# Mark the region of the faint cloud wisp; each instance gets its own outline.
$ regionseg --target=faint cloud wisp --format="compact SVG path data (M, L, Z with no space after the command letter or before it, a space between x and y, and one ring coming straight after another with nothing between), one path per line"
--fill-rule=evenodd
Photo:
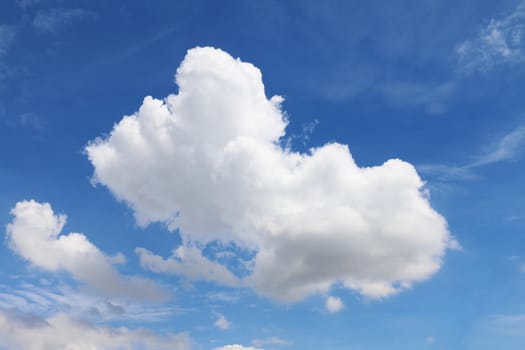
M473 161L461 166L451 166L443 164L428 164L417 166L418 170L424 173L434 176L443 181L460 180L470 180L478 178L473 170L480 167L505 161L509 161L517 157L525 146L525 126L520 126L505 135L489 147L486 152L479 156Z
M525 28L525 2L521 2L513 13L501 19L491 19L487 25L482 29L475 38L463 42L456 47L457 64L458 70L464 73L471 73L476 71L485 72L500 64L509 63L521 63L525 62L525 42L523 37L523 33Z

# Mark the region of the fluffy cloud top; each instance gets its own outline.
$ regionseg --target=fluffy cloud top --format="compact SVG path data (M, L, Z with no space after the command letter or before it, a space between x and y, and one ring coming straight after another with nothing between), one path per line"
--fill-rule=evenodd
M7 227L7 244L16 253L34 265L49 271L63 270L69 272L76 280L86 284L88 288L107 296L114 297L125 297L156 300L166 297L164 291L156 284L147 279L139 277L124 277L112 266L112 262L122 262L122 255L111 257L106 256L81 233L60 234L66 222L66 215L55 215L49 203L40 203L33 200L18 202L11 212L14 217L11 223Z
M191 349L191 342L188 336L183 333L175 335L161 336L142 329L132 330L125 328L113 328L97 326L81 321L73 319L62 313L43 319L37 316L12 312L0 312L0 348L32 350L59 349L77 350L98 349L114 350L121 349L183 350Z
M137 113L125 117L115 125L109 136L96 139L85 148L94 169L94 180L108 187L117 198L127 203L134 211L138 223L165 222L170 229L180 229L185 245L193 247L192 242L231 241L240 246L256 251L250 275L242 281L264 295L283 300L299 300L312 293L325 292L337 282L368 297L377 298L388 296L428 278L439 269L446 249L456 244L448 232L446 220L431 208L423 188L424 184L411 164L395 158L375 167L358 167L346 145L331 143L304 153L294 152L279 144L288 123L280 106L283 99L278 96L267 99L260 70L218 49L208 47L189 50L176 75L179 91L162 100L146 97ZM157 271L167 270L173 262L139 249L139 254L148 258L148 267ZM204 257L191 254L191 265ZM184 265L185 256L178 256L176 260ZM172 271L180 274L176 264ZM209 278L201 273L198 278Z
M216 350L264 350L262 349L253 347L249 347L238 344L230 344L232 345L227 345L213 349Z

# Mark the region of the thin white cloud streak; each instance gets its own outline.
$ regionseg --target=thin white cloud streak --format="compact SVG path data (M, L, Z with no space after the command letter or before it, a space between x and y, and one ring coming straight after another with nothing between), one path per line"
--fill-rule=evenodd
M505 135L493 145L489 151L484 154L477 160L467 165L466 168L473 168L513 159L517 155L522 151L525 145L525 126L520 126Z
M96 293L111 297L124 297L148 300L163 300L168 297L167 292L157 284L143 277L130 276L123 276L115 269L111 262L114 258L107 256L88 240L84 234L78 233L60 234L66 222L66 215L55 215L49 203L41 203L32 200L18 202L11 212L13 219L6 227L6 240L9 248L35 266L48 271L67 271L78 281L85 284L86 288Z
M276 337L274 336L272 337L260 339L256 339L252 340L252 345L258 348L259 348L263 347L267 345L280 346L284 346L292 344L289 341L282 338Z
M219 271L219 265L192 248L201 247L212 241L229 242L256 252L249 276L243 279L243 286L250 286L263 295L286 301L297 301L315 293L325 293L337 282L370 298L380 298L390 296L432 276L440 267L445 250L458 246L448 231L446 220L431 208L420 178L412 165L395 158L375 167L363 168L357 165L346 145L332 143L299 154L281 146L287 123L280 96L266 98L261 72L253 65L234 58L225 52L214 48L197 48L189 51L175 75L180 92L162 100L146 97L138 112L121 120L107 137L97 139L86 146L86 152L95 169L93 180L108 187L114 195L132 208L139 226L162 221L172 230L179 228L183 239L183 252L191 253L189 258L176 252L167 260L142 248L136 249L142 264L154 271L188 275L223 283L232 277L222 270L223 277L209 276L211 270Z
M130 329L123 327L116 328L91 324L85 321L72 318L64 313L58 313L44 319L32 314L26 314L13 310L0 311L0 347L12 350L79 349L104 349L108 350L129 349L176 350L191 350L191 340L186 333L163 335L156 334L144 329Z
M525 63L525 2L521 2L517 7L514 12L505 17L498 19L491 19L487 25L478 33L477 37L465 41L457 46L456 50L457 60L457 67L461 72L470 73L477 71L486 72L498 65L502 64Z
M174 274L182 276L192 280L205 280L217 282L221 284L232 286L237 286L242 283L235 275L224 266L210 260L203 256L202 251L196 247L188 246L181 246L173 250L172 255L166 259L154 254L148 250L143 248L136 248L135 251L139 258L140 264L144 268L157 273Z
M489 316L486 321L486 325L492 334L493 333L498 334L506 336L525 336L525 314L521 313L517 313L513 314L498 314Z
M46 286L23 283L16 286L0 286L0 309L15 308L27 313L47 314L61 312L67 312L69 316L89 318L95 321L129 321L152 322L164 321L171 317L186 312L183 308L173 305L143 302L121 298L111 298L85 293L67 285L53 286ZM118 308L121 312L116 312Z
M55 8L48 10L42 10L37 12L32 22L33 29L39 33L56 34L72 24L79 21L89 21L97 18L97 16L94 12L78 8Z
M422 172L434 176L444 181L461 180L470 180L478 178L474 170L477 168L501 162L514 160L521 153L525 146L525 126L520 126L505 135L488 147L487 151L471 162L461 166L452 166L441 164L428 164L416 167Z
M457 82L453 80L436 83L427 83L398 81L384 82L378 89L378 93L385 99L388 104L394 107L414 106L421 107L430 115L438 115L447 112L447 103L451 96L456 92L457 86Z

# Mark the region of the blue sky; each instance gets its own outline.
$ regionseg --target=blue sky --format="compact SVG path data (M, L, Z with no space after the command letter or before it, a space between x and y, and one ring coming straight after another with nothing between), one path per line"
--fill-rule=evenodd
M159 1L3 0L0 7L0 220L5 228L0 253L0 349L330 349L522 349L525 345L525 208L523 179L525 143L525 3L521 1L286 1Z

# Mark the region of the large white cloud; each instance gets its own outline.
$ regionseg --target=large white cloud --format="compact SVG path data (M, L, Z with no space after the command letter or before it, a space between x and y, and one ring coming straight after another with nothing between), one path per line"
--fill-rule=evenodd
M106 256L81 233L60 234L66 222L66 215L55 215L49 203L41 203L31 200L18 202L11 212L14 217L11 223L7 227L7 244L16 253L36 266L49 271L57 271L61 270L69 272L76 280L85 284L87 288L109 297L125 297L152 300L164 299L167 295L160 286L145 278L139 277L126 277L119 274L111 262L122 262L122 254L115 257Z
M287 120L280 108L282 97L266 98L260 70L253 65L233 58L225 52L214 48L197 48L189 50L176 75L179 92L162 100L146 97L137 113L125 117L115 125L109 136L96 139L85 148L94 169L94 180L108 187L118 199L126 202L134 211L138 223L165 222L170 229L180 228L184 243L193 248L192 242L229 241L256 251L250 275L242 281L265 295L284 300L299 300L312 293L326 292L335 282L369 297L386 297L429 277L439 269L446 249L457 245L448 232L446 220L431 208L421 180L412 165L395 158L375 167L358 167L346 145L331 143L304 153L293 152L278 143L285 134ZM173 262L139 249L138 254L148 259L147 266L155 271L169 270ZM184 256L175 259L183 265ZM175 265L172 272L181 273Z
M63 349L72 350L104 349L108 350L129 349L174 350L186 350L191 348L191 339L184 333L162 336L143 329L134 330L122 327L114 328L94 325L83 321L74 319L62 313L56 314L46 319L33 315L10 311L0 311L0 348L8 350L16 350L20 349L29 350Z

